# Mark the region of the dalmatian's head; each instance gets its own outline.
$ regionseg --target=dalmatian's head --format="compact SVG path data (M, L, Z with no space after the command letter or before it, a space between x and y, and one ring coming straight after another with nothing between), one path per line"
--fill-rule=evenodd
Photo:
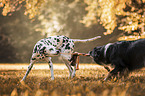
M61 52L55 48L57 47L51 46L47 47L46 48L45 52L46 50L45 54L49 56L52 56L57 55Z

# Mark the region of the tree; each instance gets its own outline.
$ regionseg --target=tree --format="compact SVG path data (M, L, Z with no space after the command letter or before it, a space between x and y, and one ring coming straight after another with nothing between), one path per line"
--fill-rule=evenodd
M5 16L10 15L15 11L19 10L21 7L25 7L25 12L24 14L29 16L29 17L33 22L37 16L38 19L40 23L41 21L41 25L43 25L43 29L37 26L35 26L36 30L44 32L43 34L47 34L50 32L57 33L61 31L59 30L63 30L65 25L60 23L65 19L66 21L68 17L67 17L70 11L68 10L77 9L76 5L81 2L81 4L85 4L87 5L85 9L86 9L87 14L84 16L80 22L86 25L86 27L99 23L108 31L104 32L104 35L111 34L115 28L119 28L117 29L122 30L125 32L121 35L129 36L130 35L134 36L134 39L143 38L145 37L145 28L144 30L145 24L145 0L74 0L76 1L68 0L69 1L61 0L1 0L0 3L0 7L3 7L3 12L1 13ZM119 39L126 39L123 37ZM58 6L61 9L57 9Z
M66 27L67 26L71 25L72 26L70 22L71 20L73 23L73 19L70 19L76 17L75 18L75 22L79 22L79 20L81 20L82 15L85 15L80 13L83 13L83 11L79 12L84 5L84 2L83 4L79 4L80 2L79 3L75 1L55 0L4 0L0 1L0 7L3 7L3 13L2 11L3 16L10 16L16 11L20 10L20 8L24 7L25 9L25 10L24 14L28 16L33 22L37 22L36 23L34 27L36 30L37 31L41 31L43 35L49 35L62 34L62 30L64 35L65 33L67 36L70 32L72 30ZM81 14L78 17L78 15L75 17L75 14ZM71 18L69 17L71 14ZM74 14L71 13L74 12ZM69 21L69 25L68 23ZM79 7L80 6L82 7Z
M105 35L110 34L111 34L116 27L118 27L119 30L121 30L125 31L124 35L134 35L135 38L133 39L144 38L145 36L145 28L144 30L145 24L145 0L85 0L85 2L88 6L87 5L86 11L88 11L87 15L85 16L81 22L85 24L87 26L89 26L93 24L99 23L103 25L106 30L107 28L107 32L104 32ZM119 39L126 39L123 37Z

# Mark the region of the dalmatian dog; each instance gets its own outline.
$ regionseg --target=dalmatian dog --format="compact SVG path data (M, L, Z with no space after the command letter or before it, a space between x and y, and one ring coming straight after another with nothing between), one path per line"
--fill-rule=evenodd
M25 80L27 76L31 70L33 66L34 63L38 61L43 61L48 62L51 74L51 80L55 80L54 79L53 64L51 60L51 57L55 56L59 56L58 55L62 57L62 59L67 67L69 71L69 77L72 78L75 76L76 68L76 67L75 65L73 69L70 63L70 60L72 56L72 54L74 50L74 43L77 42L87 42L95 40L101 37L102 36L98 36L93 38L83 40L77 39L71 39L65 36L61 35L59 36L51 36L47 38L42 39L35 44L32 55L30 62L30 65L29 65L25 75L21 81L25 81Z

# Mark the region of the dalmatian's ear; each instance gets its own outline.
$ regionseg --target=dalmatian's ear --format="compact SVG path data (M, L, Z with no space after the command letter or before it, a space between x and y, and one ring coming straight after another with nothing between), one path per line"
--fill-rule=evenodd
M46 47L42 47L39 51L40 55L43 56L46 52Z

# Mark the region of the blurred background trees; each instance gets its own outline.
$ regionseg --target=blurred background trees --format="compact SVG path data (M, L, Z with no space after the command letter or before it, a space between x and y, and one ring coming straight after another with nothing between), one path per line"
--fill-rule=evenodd
M145 0L85 0L85 3L89 6L85 8L88 12L86 16L83 19L82 24L83 22L86 26L90 26L91 24L98 23L102 24L107 31L103 33L105 34L103 35L111 34L116 27L119 29L117 30L124 30L123 35L134 35L134 37L137 36L135 37L137 38L130 37L133 39L145 38L144 37L145 33L144 35L145 29L144 30L145 24L144 25L145 20ZM127 39L127 37L123 37L119 39ZM143 37L140 37L141 36Z
M48 36L55 35L65 35L71 38L90 38L98 35L102 35L102 38L92 42L86 44L78 43L76 44L75 51L82 52L87 52L91 50L96 46L102 45L108 42L114 42L118 40L131 40L143 38L145 37L145 23L144 25L145 19L145 0L0 0L0 40L1 43L0 48L1 48L0 55L0 62L28 62L34 45L39 39L44 38ZM81 62L92 62L90 58L82 57ZM60 62L57 57L53 62Z

